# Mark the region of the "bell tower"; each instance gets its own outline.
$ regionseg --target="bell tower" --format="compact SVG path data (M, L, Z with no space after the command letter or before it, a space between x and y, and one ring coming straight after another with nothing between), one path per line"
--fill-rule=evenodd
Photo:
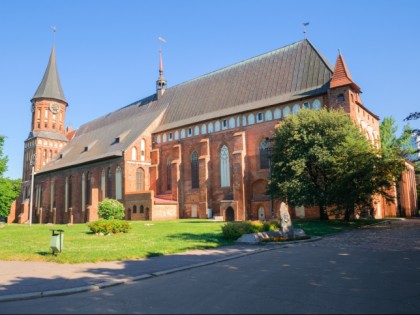
M28 189L30 182L32 165L33 163L35 172L40 170L42 166L51 161L56 154L61 150L68 141L65 128L65 117L68 104L63 92L57 69L56 60L55 46L53 45L47 67L41 82L31 100L31 111L32 115L31 126L28 138L24 141L24 155L23 164L22 187L23 199L29 195Z

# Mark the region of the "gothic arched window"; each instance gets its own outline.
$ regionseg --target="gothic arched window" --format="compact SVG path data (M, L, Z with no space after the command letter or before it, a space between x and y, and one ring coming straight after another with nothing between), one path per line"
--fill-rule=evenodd
M91 172L87 172L86 181L86 204L91 204L91 199L92 193L91 195L92 187L92 174Z
M265 169L269 168L269 144L267 140L265 140L260 143L260 167L261 169Z
M134 147L132 149L132 154L131 159L133 160L137 160L137 149L138 148Z
M72 207L72 180L73 182L72 176L69 176L68 181L68 206L71 207Z
M198 155L197 151L193 151L191 155L191 178L192 188L199 188L199 164Z
M118 199L122 199L122 172L120 167L118 166L116 170L115 177L115 184L116 186L115 191L115 195L116 195L115 199L120 200Z
M142 168L138 168L136 172L136 185L137 191L143 191L144 189L144 180L145 182L144 170Z
M167 190L171 190L172 179L171 164L172 164L171 157L168 157L167 160L166 169L167 181L166 185Z
M145 141L146 140L142 139L140 145L140 159L141 161L145 161Z
M221 183L221 187L230 187L230 168L229 155L229 151L226 145L225 145L221 148L220 153L220 171Z
M111 168L109 167L107 172L107 176L106 191L107 192L106 195L107 198L112 198L112 175Z

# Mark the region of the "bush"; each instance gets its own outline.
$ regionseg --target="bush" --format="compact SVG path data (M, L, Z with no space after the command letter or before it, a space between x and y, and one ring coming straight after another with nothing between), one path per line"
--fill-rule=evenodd
M279 222L275 221L268 222L254 221L245 221L243 222L229 222L222 226L222 233L224 238L230 240L235 240L242 236L242 235L252 233L256 233L266 231L279 230Z
M120 220L109 220L101 219L96 221L87 224L90 230L94 233L102 233L106 235L106 234L117 233L127 233L131 227L130 223L126 221Z
M123 204L118 201L114 199L104 199L103 201L98 204L98 215L102 218L106 220L119 219L123 219L125 215L124 207Z

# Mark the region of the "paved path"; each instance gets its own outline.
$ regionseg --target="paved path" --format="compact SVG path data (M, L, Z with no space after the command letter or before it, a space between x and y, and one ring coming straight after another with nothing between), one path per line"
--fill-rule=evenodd
M0 301L55 295L77 292L105 287L126 282L169 273L185 269L197 267L264 251L270 247L245 245L224 246L216 249L198 250L167 256L154 257L147 259L77 264L63 264L44 262L0 261Z

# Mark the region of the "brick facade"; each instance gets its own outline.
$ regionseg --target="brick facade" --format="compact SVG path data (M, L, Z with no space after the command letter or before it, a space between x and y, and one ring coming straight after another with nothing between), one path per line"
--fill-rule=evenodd
M83 141L83 133L78 134L64 128L67 103L63 100L44 98L33 100L34 108L31 127L32 136L25 141L25 153L23 173L22 196L13 205L9 221L24 223L28 221L29 207L28 201L31 170L30 159L33 154L37 154L33 198L33 221L41 223L81 223L98 219L97 211L99 202L105 198L114 198L122 202L126 210L126 220L164 220L182 218L207 218L213 216L221 216L226 220L265 220L278 219L281 200L272 200L265 192L270 170L263 162L260 149L263 142L270 138L280 120L302 108L317 109L324 107L331 108L343 108L350 116L374 146L379 146L379 117L370 112L363 104L360 97L360 89L351 79L340 54L331 82L332 87L313 93L303 93L285 97L273 97L265 99L258 95L259 99L243 104L240 110L232 112L221 110L211 115L200 114L201 119L184 119L169 123L165 129L161 127L167 116L176 117L180 111L168 114L166 85L160 86L157 95L126 107L134 112L118 125L118 117L106 123L115 124L108 130L127 129L116 134L114 143L104 138L106 131L100 132L96 140ZM403 181L399 186L401 210L405 216L414 215L417 208L416 198L412 193L415 182L411 166L404 174ZM380 197L375 204L377 217L402 215L397 212L397 204L386 204ZM319 218L318 207L303 207L289 209L293 218ZM92 123L83 129L86 135L103 126ZM133 137L130 133L133 125L145 124ZM58 115L52 116L50 107L53 102L59 106ZM145 112L135 121L135 105ZM306 40L299 44L300 49L312 49ZM117 117L124 114L122 110L106 116ZM216 94L213 99L223 103L224 98ZM116 147L111 151L103 151L105 146ZM155 103L157 115L145 106L152 108ZM251 91L244 90L237 98ZM284 81L284 87L290 88L290 84ZM261 67L257 60L251 63ZM57 166L51 167L51 159ZM147 118L147 122L139 121Z

